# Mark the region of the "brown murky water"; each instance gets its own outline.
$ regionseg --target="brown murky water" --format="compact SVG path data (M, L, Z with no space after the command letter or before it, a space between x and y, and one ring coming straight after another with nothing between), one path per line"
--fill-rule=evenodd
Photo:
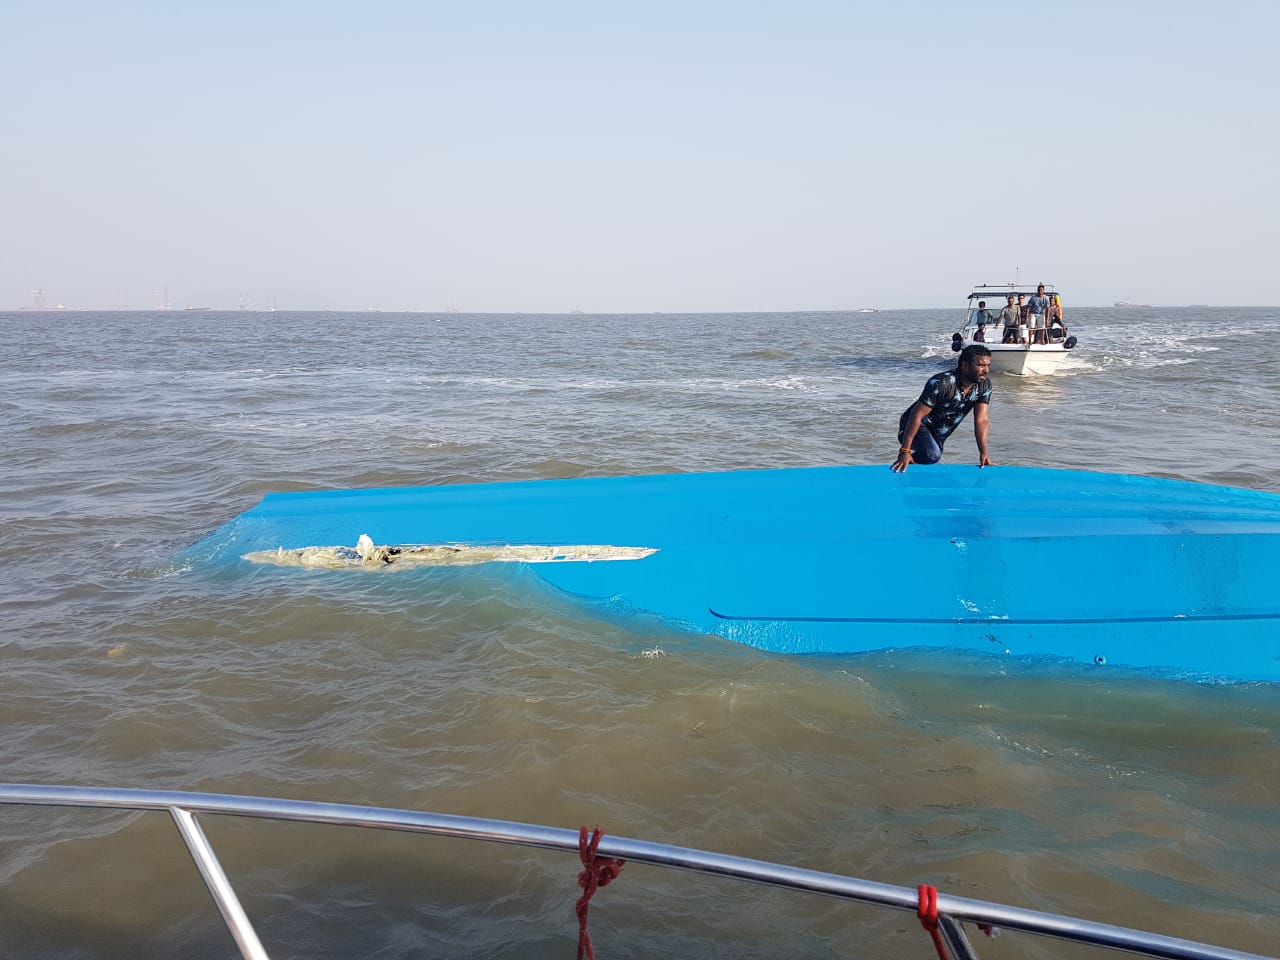
M913 885L1273 954L1280 943L1280 691L1268 684L1200 684L910 650L831 658L775 658L719 639L681 635L640 618L621 623L556 593L520 564L410 570L391 577L229 577L175 566L174 554L274 490L890 461L897 416L941 365L954 318L943 311L876 314L561 316L205 314L0 315L8 362L0 378L8 455L2 477L0 780L222 791L373 804L578 827ZM1280 491L1280 375L1272 358L1280 311L1151 311L1147 317L1075 310L1080 351L1053 381L997 380L992 449L997 462L1134 472ZM205 824L273 957L566 957L575 949L576 860L552 853L321 827L220 821ZM230 957L235 951L167 817L0 807L0 957ZM602 957L928 957L932 949L912 916L636 867L595 899L591 932ZM1014 934L978 944L984 957L1077 957L1087 952ZM947 459L974 456L963 427Z

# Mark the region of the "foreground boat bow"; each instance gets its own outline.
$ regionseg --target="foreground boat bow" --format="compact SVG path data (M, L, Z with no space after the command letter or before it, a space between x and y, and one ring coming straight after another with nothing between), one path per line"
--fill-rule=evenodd
M268 954L197 817L227 816L357 827L499 843L582 854L585 825L579 832L541 825L399 809L220 794L112 788L0 783L0 804L93 808L170 813L242 956L248 960L268 960ZM1271 960L1266 956L1065 916L935 892L933 917L955 958L978 957L960 923L967 920L990 930L992 926L1164 960ZM857 878L666 844L611 836L598 839L597 855L831 897L912 912L922 899L918 890Z

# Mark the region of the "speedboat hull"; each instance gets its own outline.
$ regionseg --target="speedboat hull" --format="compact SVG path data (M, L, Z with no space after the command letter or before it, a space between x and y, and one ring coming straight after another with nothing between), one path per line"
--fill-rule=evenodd
M1062 344L1035 345L992 343L981 343L991 351L991 372L1025 376L1036 376L1051 375L1057 372L1069 353ZM961 341L962 347L975 341Z

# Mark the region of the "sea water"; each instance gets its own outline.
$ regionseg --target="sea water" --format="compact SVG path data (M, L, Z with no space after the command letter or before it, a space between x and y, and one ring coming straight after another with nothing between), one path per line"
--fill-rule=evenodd
M181 550L274 491L891 462L898 418L931 374L953 363L954 310L861 313L578 315L178 312L0 314L2 435L0 780L235 792L400 807L540 823L689 846L1083 917L1263 953L1280 954L1280 690L1269 684L1198 684L1099 670L908 649L850 657L775 657L716 638L681 634L639 615L623 619L556 593L520 565L410 570L389 577L305 570L287 578L250 569L212 575L174 562ZM995 377L990 451L996 463L1136 473L1280 491L1278 309L1078 309L1067 317L1080 344L1054 378ZM201 819L273 957L565 957L574 949L577 859L559 854L358 830ZM166 816L0 807L0 957L230 956L235 950ZM932 950L913 916L632 865L593 901L591 934L603 957L900 957ZM977 944L984 957L1084 955L1053 942L1013 934ZM947 462L977 462L970 423L947 444ZM1045 590L1072 591L1049 570L1025 572ZM882 577L927 579L928 571L884 569Z

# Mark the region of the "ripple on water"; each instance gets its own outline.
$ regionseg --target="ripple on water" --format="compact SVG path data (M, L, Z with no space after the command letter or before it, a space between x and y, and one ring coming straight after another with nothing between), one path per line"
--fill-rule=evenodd
M453 317L226 314L215 324L147 314L75 318L55 343L25 318L0 318L24 374L0 376L0 409L11 415L0 554L5 666L0 676L4 779L226 790L385 805L577 826L902 883L936 882L953 892L1267 952L1280 936L1267 896L1280 848L1280 714L1268 685L1207 685L910 650L837 658L776 657L563 596L519 569L416 572L379 577L173 566L172 557L274 491L890 461L897 419L930 374L954 362L936 311L902 311L851 338L852 315ZM575 858L445 841L219 820L206 826L271 946L336 956L559 956L572 947ZM1082 343L1067 377L996 380L991 451L998 462L1133 472L1280 491L1280 450L1262 442L1280 375L1260 352L1203 324L1194 335L1169 334L1181 314L1120 324L1109 311L1074 311ZM53 956L225 956L227 939L166 818L18 810L0 817L0 954L38 943ZM767 956L900 956L923 945L903 916L656 871L626 873L591 920L598 946L674 955ZM1264 339L1278 332L1274 310L1230 314ZM974 458L972 434L961 428L947 457Z

